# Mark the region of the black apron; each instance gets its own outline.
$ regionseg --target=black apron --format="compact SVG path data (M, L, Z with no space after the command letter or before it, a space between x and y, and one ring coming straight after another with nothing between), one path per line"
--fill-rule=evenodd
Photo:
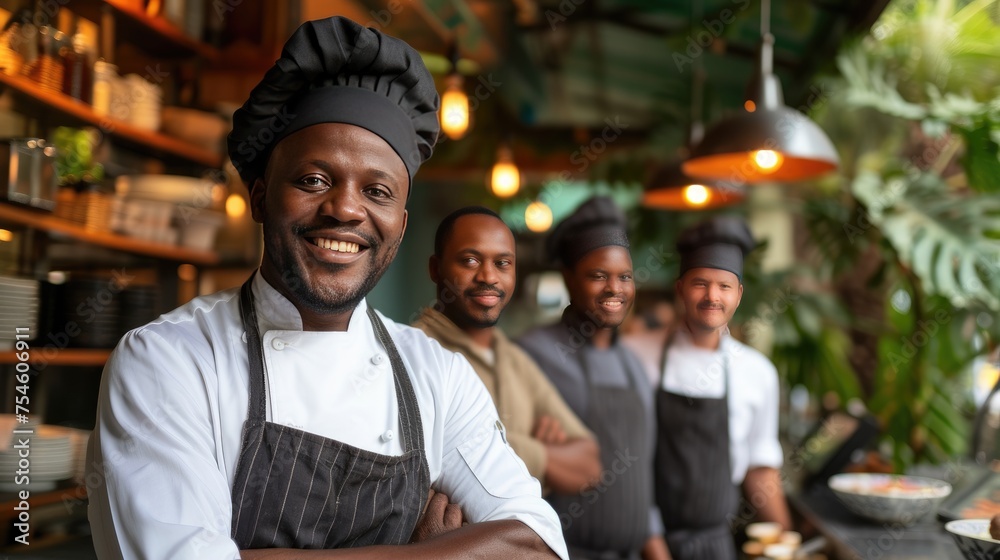
M549 498L562 523L566 542L573 560L624 559L637 558L649 535L652 500L652 466L649 455L650 425L634 379L636 372L626 371L629 387L598 386L594 384L584 356L587 348L582 347L576 351L588 390L587 410L581 419L594 434L600 447L602 470L601 481L594 487L576 495L552 494ZM613 348L623 368L628 368L628 362L621 346Z
M729 358L724 354L725 391L722 398L693 398L663 390L663 378L666 372L668 343L665 347L656 405L658 433L655 461L656 499L665 525L665 537L673 560L736 560L737 556L728 517L737 514L741 490L732 482L730 452L728 395L729 391Z
M261 342L251 287L252 276L241 289L241 315L247 338L250 373L249 407L232 493L232 536L240 549L279 548L325 549L408 543L426 501L430 485L428 464L425 459L422 428L417 401L408 375L396 348L377 314L369 306L368 317L381 344L389 356L394 376L403 452L400 456L382 455L314 434L266 421L266 373L263 366Z

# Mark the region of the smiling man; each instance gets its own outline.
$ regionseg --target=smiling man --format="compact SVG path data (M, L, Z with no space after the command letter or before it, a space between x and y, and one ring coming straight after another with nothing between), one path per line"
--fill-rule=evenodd
M236 113L229 143L231 160L250 189L253 218L263 224L265 247L260 269L240 287L199 298L124 336L106 365L88 466L89 516L99 559L186 559L462 558L489 555L517 558L567 557L557 518L508 444L491 398L465 359L444 349L420 331L388 320L368 306L364 299L395 257L408 220L405 205L417 167L430 156L438 134L438 95L418 53L404 43L340 17L305 23L288 41L279 60Z
M549 498L560 517L572 559L623 558L663 559L669 557L661 534L660 515L652 501L655 425L652 397L643 367L636 357L619 343L616 331L632 306L635 290L625 217L609 197L595 197L584 203L552 231L546 244L551 259L558 262L571 299L559 323L526 332L518 341L559 390L568 404L598 438L603 470L595 487L574 495L556 495Z
M765 356L729 336L728 325L740 303L743 292L742 280L744 256L756 245L746 224L734 217L717 217L693 226L681 233L677 245L681 258L680 274L674 288L685 309L680 328L668 343L657 393L658 441L656 456L656 497L662 513L667 541L674 560L734 560L738 557L730 528L740 507L741 489L758 520L779 522L788 529L790 522L778 471L783 457L778 438L778 380L775 368Z
M495 325L514 292L516 281L515 242L513 233L497 214L485 207L466 207L455 211L442 220L435 237L435 250L429 261L429 274L437 289L437 300L433 308L424 309L414 324L448 349L461 353L468 359L490 393L506 428L508 441L527 466L529 473L554 491L575 494L585 489L600 476L601 468L598 448L594 439L534 362Z

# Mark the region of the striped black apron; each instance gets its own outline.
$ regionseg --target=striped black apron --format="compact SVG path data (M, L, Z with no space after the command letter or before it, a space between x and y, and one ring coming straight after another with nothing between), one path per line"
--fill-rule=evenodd
M548 498L562 521L566 541L573 560L621 559L638 558L650 531L650 513L652 506L652 476L649 443L651 436L646 410L635 383L635 372L625 371L630 385L626 387L595 385L584 355L589 348L585 347L576 351L587 387L587 408L581 419L594 434L600 447L602 470L601 479L595 487L574 495L553 494ZM623 369L630 367L623 349L616 345L614 351Z
M266 421L266 373L263 366L261 342L251 287L252 276L241 289L241 314L247 337L250 372L249 408L232 493L232 535L240 549L281 548L327 549L385 544L403 544L408 542L427 499L430 484L418 404L408 375L396 348L383 324L372 308L368 307L368 317L380 342L389 356L394 376L403 452L400 456L382 455L314 434Z
M733 484L730 458L728 397L729 391L729 361L726 355L723 370L725 388L723 398L693 398L663 390L663 377L666 371L665 356L657 397L657 414L658 430L655 466L656 496L665 527L665 538L673 560L736 560L737 556L728 517L736 514L739 506L739 488Z

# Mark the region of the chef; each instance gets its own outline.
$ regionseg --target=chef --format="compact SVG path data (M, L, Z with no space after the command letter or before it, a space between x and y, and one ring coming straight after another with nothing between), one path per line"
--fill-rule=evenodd
M654 409L648 378L639 360L618 341L617 328L627 316L635 291L625 216L609 197L598 196L585 202L553 230L547 241L548 254L559 263L571 300L558 323L528 331L518 341L563 395L564 399L599 441L603 471L593 487L571 495L549 496L559 515L573 560L632 559L656 560L669 558L661 532L661 520L653 499Z
M579 493L599 477L601 470L599 451L595 440L534 362L495 325L513 293L516 282L516 246L513 233L496 213L484 207L472 206L456 210L442 220L435 237L435 250L429 261L429 272L436 285L438 297L433 307L425 308L413 324L446 347L466 357L490 393L506 427L509 443L525 463L529 473L553 491Z
M680 275L674 286L684 309L679 328L667 345L657 394L658 441L656 455L656 499L663 517L667 542L674 560L735 560L737 556L731 530L741 499L741 492L755 509L757 520L777 522L787 528L790 522L778 471L782 464L782 451L777 437L779 385L775 368L764 355L731 337L727 326L741 301L744 256L756 245L746 224L733 217L717 217L693 226L681 233L677 245L681 259Z
M491 398L465 359L445 350L418 330L388 320L366 304L365 297L395 257L407 222L406 202L417 167L430 156L438 134L436 90L417 52L403 42L339 17L305 23L291 36L280 57L235 116L228 147L234 165L250 189L253 218L263 224L265 246L261 267L242 287L199 298L127 334L110 357L103 376L96 427L89 451L89 513L97 554L101 559L362 558L401 555L408 558L460 558L487 553L516 558L567 557L556 516L509 445Z

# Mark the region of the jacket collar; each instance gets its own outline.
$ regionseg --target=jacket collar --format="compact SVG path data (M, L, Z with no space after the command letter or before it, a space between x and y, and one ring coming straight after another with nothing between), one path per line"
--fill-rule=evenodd
M302 320L297 309L287 298L267 282L258 269L252 282L252 286L260 331L264 333L270 330L293 331L303 331ZM355 333L362 329L367 321L367 306L366 299L362 299L352 314L348 327L348 333Z

